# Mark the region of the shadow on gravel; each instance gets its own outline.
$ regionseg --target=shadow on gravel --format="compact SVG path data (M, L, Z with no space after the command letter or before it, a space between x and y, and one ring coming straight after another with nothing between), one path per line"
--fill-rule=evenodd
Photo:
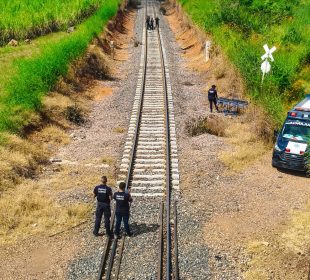
M130 224L130 226L133 236L137 236L141 234L152 232L156 232L159 227L159 225L157 224L147 224L143 223L139 224L135 223Z
M307 174L307 172L297 171L285 169L277 168L278 172L281 173L282 173L298 177L310 178L309 177L310 174Z

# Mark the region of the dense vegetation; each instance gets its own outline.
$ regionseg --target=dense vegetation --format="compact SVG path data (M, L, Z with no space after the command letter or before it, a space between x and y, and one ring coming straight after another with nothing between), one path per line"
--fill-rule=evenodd
M86 17L95 11L104 1L102 0L72 0L68 1L56 0L5 0L0 2L0 44L5 44L11 39L21 40L19 39L31 38L54 31L63 29L71 25L79 23Z
M276 125L281 124L287 108L302 97L304 93L310 91L310 0L277 0L273 1L263 0L178 0L183 6L185 10L200 27L213 36L215 42L220 45L223 50L237 67L244 78L248 88L249 94L253 100L263 105L266 110L272 117ZM274 54L275 62L272 63L272 71L266 78L262 87L261 84L260 57L265 53L262 47L266 42L270 47L274 45L278 48Z
M76 28L74 32L69 34L62 32L41 38L29 46L22 46L15 48L11 47L7 47L0 49L0 53L4 54L5 59L0 59L0 68L2 72L0 76L1 83L0 88L0 131L4 131L19 132L21 128L29 122L32 112L39 109L41 105L41 97L51 89L59 77L67 73L68 65L85 51L90 41L103 30L103 26L116 12L118 6L119 0L105 0L103 5L90 17ZM21 54L17 55L20 48ZM7 65L9 67L1 67Z

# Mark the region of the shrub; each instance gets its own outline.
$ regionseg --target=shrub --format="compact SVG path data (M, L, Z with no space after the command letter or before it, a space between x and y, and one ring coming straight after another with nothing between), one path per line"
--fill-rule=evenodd
M102 79L109 78L110 74L110 64L106 56L99 47L93 46L95 47L90 48L82 62L82 65L79 65L78 69L76 74L81 77L89 76L92 78L98 79Z
M133 8L136 9L141 5L141 1L137 0L129 0L128 5L128 6Z
M225 130L227 126L224 120L219 117L209 116L207 117L201 117L194 119L194 118L190 120L187 121L185 127L186 131L188 132L190 136L197 136L202 134L207 133L218 136L225 136Z
M302 41L302 36L300 32L294 27L289 27L288 31L282 39L282 40L285 44L289 43L298 44Z
M76 106L78 105L73 105L75 106L68 106L65 113L66 117L66 119L70 121L75 124L80 125L86 122L81 109Z

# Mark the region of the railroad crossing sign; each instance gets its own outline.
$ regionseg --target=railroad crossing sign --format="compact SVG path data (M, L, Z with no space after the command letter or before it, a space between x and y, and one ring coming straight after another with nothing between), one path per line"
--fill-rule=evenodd
M276 49L276 47L275 46L270 49L269 48L267 44L266 43L263 47L266 53L261 57L262 60L266 60L266 59L270 58L270 59L273 63L274 59L272 55L272 54Z
M261 70L263 74L262 77L262 84L264 79L265 74L266 74L271 71L271 66L269 62L269 59L272 63L274 60L272 54L276 49L276 47L275 46L270 49L269 48L267 44L266 43L263 47L266 53L262 56L261 57L262 61L263 59L263 63L261 65Z

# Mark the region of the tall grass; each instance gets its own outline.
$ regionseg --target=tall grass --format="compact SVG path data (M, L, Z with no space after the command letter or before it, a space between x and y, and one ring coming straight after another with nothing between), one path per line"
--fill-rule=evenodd
M59 40L55 40L48 42L41 46L39 53L30 58L22 58L16 61L14 67L14 73L4 86L4 92L0 97L0 131L4 131L19 132L21 128L29 122L34 111L38 110L41 105L41 97L51 89L59 77L66 74L69 63L82 54L91 40L102 31L104 25L117 11L119 0L105 0L103 6L91 17L77 27L76 31L68 36L61 36Z
M279 125L283 120L287 107L301 98L306 91L310 89L309 65L310 61L310 1L294 0L281 0L275 1L255 0L177 0L182 4L184 9L199 26L214 37L215 42L220 45L223 50L237 67L246 82L251 98L255 101L263 105L274 121L275 125ZM260 57L264 52L262 47L265 43L277 46L277 50L274 54L275 61L272 65L272 70L261 86Z
M18 40L26 38L31 38L54 31L64 29L70 25L79 23L86 17L95 11L105 1L101 0L72 0L68 1L56 0L51 1L47 0L4 0L0 2L0 45L7 43L9 39L14 39Z

